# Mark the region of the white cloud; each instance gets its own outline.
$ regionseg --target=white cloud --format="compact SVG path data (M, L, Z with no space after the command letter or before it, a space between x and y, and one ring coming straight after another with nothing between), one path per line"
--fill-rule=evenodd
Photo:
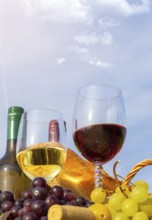
M62 22L66 22L70 23L71 22L75 22L79 21L80 22L84 22L88 23L92 22L92 18L89 12L89 6L84 4L79 0L61 0L44 0L24 0L25 6L25 8L31 15L35 13L36 14L37 13L41 15L41 19L44 20L58 21Z
M74 37L74 40L81 44L95 44L99 42L99 38L96 33L97 32L94 32L90 34L83 33L78 35Z
M64 22L71 23L78 22L88 24L94 24L95 20L98 19L102 22L102 16L107 13L112 15L117 14L117 16L124 15L130 15L146 13L150 11L151 11L151 9L150 4L151 0L141 0L143 1L138 0L130 3L126 0L113 0L109 1L105 0L97 0L93 1L93 3L89 1L75 0L44 0L21 0L25 7L26 13L28 13L28 15L38 15L42 21L47 20L59 22ZM111 22L106 25L115 25L113 24L115 23ZM95 13L98 11L100 13Z
M88 64L89 63L90 64L98 67L107 68L111 67L111 64L107 62L105 62L99 59L95 59L97 60L89 60Z
M64 57L59 57L61 58L57 58L56 63L60 65L64 63L66 60Z
M120 21L117 20L113 18L103 17L104 18L100 18L98 21L99 24L101 28L115 27L120 25Z
M130 15L137 14L146 13L150 11L151 11L150 4L150 0L142 0L142 3L141 1L137 1L136 5L135 3L128 4L130 3L126 0L114 0L110 1L104 0L98 0L98 1L102 7L106 7L106 9L111 10L109 9L113 9L117 12L119 12L123 14L124 15Z
M89 54L89 49L85 47L80 47L76 45L76 46L69 47L69 51L74 51L75 52L82 57L83 57L83 58L88 56Z
M104 32L99 38L99 42L100 42L105 45L109 45L108 46L112 44L113 40L113 38L111 34L107 32Z
M96 32L92 32L91 34L82 33L74 37L74 40L78 42L80 44L87 44L87 45L91 44L95 44L100 43L106 45L111 45L113 41L113 38L111 34L107 32L102 33L101 35L97 35L97 33Z

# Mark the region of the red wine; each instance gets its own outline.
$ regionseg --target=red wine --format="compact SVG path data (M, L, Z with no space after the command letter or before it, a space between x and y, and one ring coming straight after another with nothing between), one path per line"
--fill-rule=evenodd
M85 158L92 162L98 161L101 165L109 161L121 150L124 140L125 140L126 132L127 131L125 127L121 125L115 124L95 124L93 125L84 127L77 130L75 132L73 136L75 144L78 149Z

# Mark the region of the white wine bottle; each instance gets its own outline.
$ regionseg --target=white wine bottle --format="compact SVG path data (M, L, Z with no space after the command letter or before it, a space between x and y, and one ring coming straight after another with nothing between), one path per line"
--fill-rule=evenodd
M31 182L29 178L24 175L17 162L16 157L16 147L18 131L21 117L24 110L22 107L17 106L13 106L8 109L7 122L7 138L6 151L4 155L0 160L0 190L3 191L9 191L13 193L15 198L19 198L20 197L22 192L29 187L30 187Z

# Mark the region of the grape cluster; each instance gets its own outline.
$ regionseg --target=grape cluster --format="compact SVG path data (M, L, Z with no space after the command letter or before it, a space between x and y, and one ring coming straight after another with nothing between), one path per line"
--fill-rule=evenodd
M107 196L105 191L101 188L97 188L92 191L90 196L91 200L95 204L90 205L89 209L92 210L96 218L96 220L103 220L101 219L108 220L148 220L152 219L152 195L148 192L149 188L148 183L144 181L140 180L139 180L135 182L134 182L132 186L125 185L117 188L113 194L108 197Z
M48 220L47 216L48 210L51 206L56 204L63 205L68 205L86 207L91 206L89 205L93 203L92 202L82 197L76 195L72 190L68 189L63 189L61 186L57 185L50 187L47 186L45 179L44 179L40 177L36 177L31 183L31 188L27 189L23 192L22 193L21 198L15 199L13 193L8 191L4 191L0 192L0 204L1 214L8 213L9 213L10 219L15 220Z

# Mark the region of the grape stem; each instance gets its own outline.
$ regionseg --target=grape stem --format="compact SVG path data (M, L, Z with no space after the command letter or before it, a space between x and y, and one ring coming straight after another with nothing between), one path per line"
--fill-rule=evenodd
M122 193L124 194L127 199L128 197L122 188L122 187L118 179L118 176L116 172L116 167L120 161L119 160L115 162L113 168L113 172L117 185Z

